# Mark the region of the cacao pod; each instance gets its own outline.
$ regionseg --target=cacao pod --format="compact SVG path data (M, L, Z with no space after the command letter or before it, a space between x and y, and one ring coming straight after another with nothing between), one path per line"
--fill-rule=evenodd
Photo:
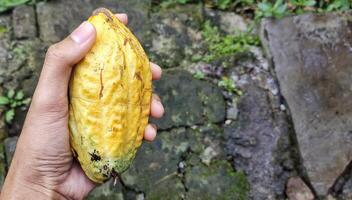
M70 82L69 91L69 124L71 148L81 165L86 175L94 182L101 183L111 177L115 177L127 169L133 160L137 150L141 144L145 128L148 122L152 90L152 80L149 61L142 47L132 32L107 9L97 9L87 21L95 26L97 34L96 40L93 46L86 56L74 67Z

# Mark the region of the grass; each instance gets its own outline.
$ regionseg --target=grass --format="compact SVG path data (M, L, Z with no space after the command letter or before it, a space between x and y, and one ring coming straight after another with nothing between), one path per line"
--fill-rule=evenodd
M199 80L201 80L205 79L205 74L203 72L199 71L198 71L194 73L193 72L193 77Z
M21 5L26 3L30 1L31 0L1 0L0 3L0 12L6 11L7 10L13 7Z
M19 6L25 4L34 4L40 1L41 0L0 0L0 13L8 10L17 6Z
M264 1L257 4L257 8L255 12L255 19L258 20L262 18L267 17L281 18L286 15L287 15L287 4L282 1L284 0L278 0L274 3L272 3L268 1Z
M193 59L197 60L201 60L208 63L221 58L238 54L248 52L250 46L256 46L260 45L260 41L258 37L248 32L239 32L238 34L232 35L231 34L227 35L222 34L217 27L212 25L208 20L203 24L202 33L203 39L208 50L204 55L198 55Z
M199 0L156 0L157 3L161 5L168 6L179 4L197 3L204 2L206 7L208 7L223 10L234 11L238 11L244 9L248 12L252 12L253 19L259 20L265 17L281 18L285 16L304 13L309 12L323 12L340 11L352 9L352 2L349 0L207 0L203 1Z
M238 96L242 96L243 94L243 92L237 88L235 84L232 79L229 78L224 76L224 78L223 76L219 82L218 81L218 86L224 88L227 92L237 94Z

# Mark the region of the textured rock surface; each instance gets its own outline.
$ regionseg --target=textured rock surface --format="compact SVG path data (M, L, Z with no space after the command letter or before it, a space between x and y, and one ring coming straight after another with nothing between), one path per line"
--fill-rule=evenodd
M221 199L230 199L237 196L246 197L248 189L246 177L242 172L234 172L229 162L225 160L225 156L223 150L224 146L222 132L220 128L214 125L210 125L193 129L180 128L167 132L161 132L156 140L152 143L143 143L141 151L139 151L132 167L122 175L122 180L125 185L138 191L143 191L145 195L146 199L160 199L161 196L164 199L178 199L182 198L191 199L211 199L217 197ZM202 164L202 160L206 151L211 148L215 154L211 157L207 165Z
M199 48L201 41L201 35L198 31L201 27L201 22L203 18L202 9L201 4L197 5L193 5L177 6L176 8L164 9L151 15L152 24L152 45L149 52L152 60L159 61L161 62L159 64L165 68L171 68L186 64L188 60L190 60L192 55L197 48Z
M280 21L265 21L264 26L264 38L268 39L268 44L274 63L277 76L280 83L281 91L290 108L304 166L311 183L318 195L326 195L329 189L351 160L352 156L351 142L352 138L352 107L351 100L352 94L351 90L352 70L351 66L352 60L351 46L352 44L351 13L343 14L309 15L287 18Z
M47 46L62 39L97 7L108 7L117 12L127 12L129 16L129 25L144 45L152 60L166 68L179 68L164 71L163 79L155 83L155 90L161 97L165 105L166 114L163 120L156 122L162 131L154 143L145 143L130 170L121 176L123 184L113 185L111 181L104 184L93 191L88 199L202 199L218 197L222 199L240 199L243 194L250 200L275 199L298 199L299 195L305 194L305 199L312 199L312 194L302 181L288 177L298 176L305 177L317 194L326 198L352 199L351 167L346 167L351 158L351 95L351 63L352 57L350 49L352 45L351 14L303 15L264 23L263 41L270 50L281 87L281 92L267 61L263 56L260 48L250 48L254 58L229 59L225 69L220 62L208 63L192 63L192 56L208 50L202 41L201 27L205 20L211 20L224 34L247 30L246 20L236 14L207 8L199 4L190 4L156 8L151 6L152 0L85 0L81 1L57 0L43 2L36 5L19 7L0 16L0 93L9 89L23 89L28 97L32 94L42 65L45 50ZM3 179L15 146L16 137L11 137L2 144L0 154L0 184ZM8 135L13 136L19 134L26 112L18 109L14 124L6 126L1 124L0 140ZM228 76L242 92L243 96L232 94L214 85L221 76ZM286 112L291 113L304 165L303 169L295 146L296 136L290 126L290 119ZM204 72L206 81L197 80L181 68L193 72ZM325 196L329 189L332 195ZM283 101L281 94L287 102Z
M106 0L88 0L82 1L60 0L56 1L52 1L39 3L37 6L38 23L40 28L40 38L49 43L56 42L65 37L78 25L89 17L95 8L106 7L115 12L127 12L129 16L131 30L136 34L139 39L141 39L143 44L148 45L148 36L150 32L150 25L148 19L150 0L141 0L143 1L133 0L126 1L120 0L116 1Z
M233 155L234 159L234 166L238 169L244 170L248 175L248 179L251 185L251 190L250 195L251 199L271 199L282 198L285 179L280 176L283 170L275 151L280 151L280 154L284 154L284 150L279 149L282 138L287 139L289 132L286 126L286 122L284 117L276 114L271 106L267 92L255 85L247 85L246 92L238 104L239 113L238 121L225 126L225 133L227 136L227 150L229 154Z
M5 153L6 157L6 161L8 166L10 165L16 148L17 140L18 142L18 137L16 136L14 137L10 137L5 139L4 144Z
M190 167L186 169L185 185L188 189L186 196L187 199L197 200L210 199L227 199L225 200L235 199L244 200L248 198L247 196L248 184L245 175L241 172L233 172L231 165L226 161L213 164L210 168L200 164Z
M312 200L314 199L314 195L313 194L306 184L304 183L300 177L291 177L288 181L286 187L286 194L289 200Z
M181 70L169 70L164 73L162 79L155 82L155 92L161 97L165 107L165 116L156 122L158 126L162 129L181 126L190 126L196 124L203 124L207 119L211 122L220 122L224 120L225 114L225 103L220 90L212 84L194 79L187 71ZM188 101L184 101L186 97Z
M352 178L348 178L350 179L348 180L347 181L344 185L342 189L341 199L352 199Z
M229 34L235 34L242 31L242 32L247 30L247 23L243 17L234 13L235 12L230 12L218 11L210 9L205 9L205 14L207 19L209 19L212 23L217 24L219 24L220 29L225 32Z
M0 143L0 191L1 189L5 179L6 173L6 162L4 148L4 143L2 143L4 142Z
M187 136L186 129L182 128L168 132L162 132L153 143L144 143L139 151L133 164L129 170L122 175L122 180L126 186L134 188L138 191L143 191L146 195L147 199L155 199L158 195L162 196L166 199L172 198L179 199L184 196L185 190L178 173L178 163L181 162L181 155L185 153L189 147L190 144L186 141Z
M14 34L17 39L29 38L33 38L36 37L37 33L36 22L36 17L35 10L33 6L18 6L20 7L16 7L13 11L12 18L12 23L14 31Z
M120 183L117 183L115 186L113 180L110 180L94 189L90 194L87 199L88 200L124 200L123 194L122 191L122 187Z

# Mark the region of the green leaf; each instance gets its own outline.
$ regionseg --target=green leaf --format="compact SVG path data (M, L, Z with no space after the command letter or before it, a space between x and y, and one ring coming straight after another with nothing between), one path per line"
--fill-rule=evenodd
M258 4L258 8L262 11L268 11L272 8L272 4L271 4L267 2L263 2Z
M283 0L277 0L274 5L273 8L275 9L282 5L283 4Z
M10 89L7 93L7 97L10 99L12 99L14 97L15 93L15 91L11 89L11 91Z
M28 0L0 0L0 12L4 11L16 6L24 4L30 1Z
M3 96L0 96L0 105L6 105L10 103L10 101L7 97Z
M306 2L305 1L305 6L312 7L310 6L315 6L316 5L316 1L314 0L310 0Z
M29 105L31 101L31 98L27 98L23 100L22 101L22 105Z
M203 72L199 71L198 71L194 73L193 76L195 78L199 80L201 80L205 78L205 74Z
M11 123L14 117L15 113L15 109L11 109L7 111L6 110L5 116L5 120L7 123Z
M24 97L24 95L23 91L19 91L16 93L15 100L22 100Z
M10 107L12 108L16 108L18 106L18 102L14 101L12 103L11 101Z

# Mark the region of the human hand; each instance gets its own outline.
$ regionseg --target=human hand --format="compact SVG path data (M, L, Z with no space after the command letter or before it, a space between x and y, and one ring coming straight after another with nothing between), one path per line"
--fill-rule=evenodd
M47 52L44 64L35 93L25 121L21 135L18 141L16 151L3 188L1 194L0 199L83 199L96 185L86 177L79 164L74 160L71 152L69 140L68 117L68 88L72 67L82 59L92 46L96 37L96 32L94 27L88 22L84 22L64 40L51 46ZM164 109L158 96L153 95L151 106L151 117L159 118L164 114ZM154 125L149 124L145 129L144 139L151 141L155 138L157 129ZM151 69L154 80L159 79L161 75L161 68L155 64L151 64ZM127 15L123 14L116 15L123 23L127 24Z

